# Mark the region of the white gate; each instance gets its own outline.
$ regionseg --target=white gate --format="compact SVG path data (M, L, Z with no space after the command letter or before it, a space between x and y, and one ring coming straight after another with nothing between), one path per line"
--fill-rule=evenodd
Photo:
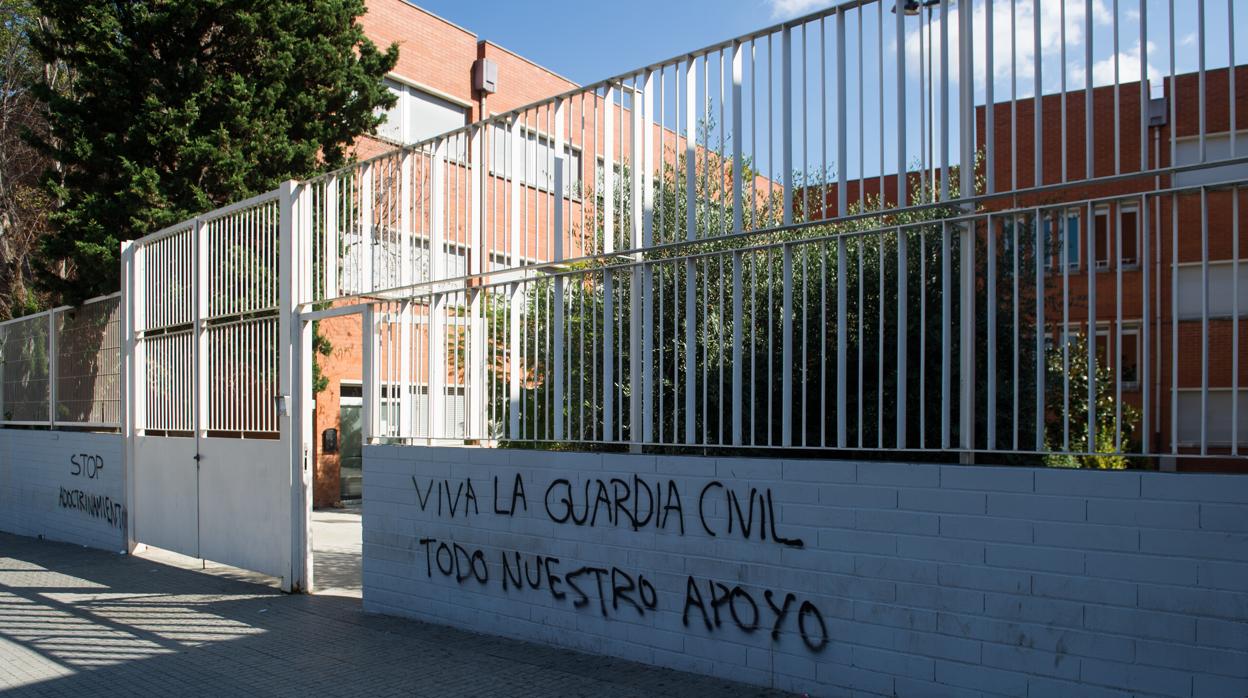
M291 380L293 362L290 323L292 296L292 224L294 185L282 188L165 229L123 247L126 297L126 411L127 459L130 464L131 540L280 577L284 588L303 588L302 535L295 536L305 494L300 459L292 459Z

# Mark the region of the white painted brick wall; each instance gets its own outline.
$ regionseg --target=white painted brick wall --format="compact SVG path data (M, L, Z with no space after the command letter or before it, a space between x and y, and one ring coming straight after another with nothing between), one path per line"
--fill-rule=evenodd
M364 597L366 609L820 695L975 696L1168 696L1194 698L1248 695L1248 477L872 463L582 454L369 445L364 456ZM583 510L585 481L618 479L632 486L633 477L678 485L684 512L683 536L672 513L667 528L615 526L601 509L595 526L553 523L542 501L550 483L562 477L571 483L577 515ZM705 518L718 535L708 536L698 515L699 492L712 480L737 493L744 511L749 488L771 492L780 535L803 538L801 549L758 538L726 533L731 511L720 488L712 487ZM587 595L579 608L565 575L581 566L617 567L654 585L656 604L640 613L625 600L613 605L608 573L601 606L593 573L575 579ZM707 578L748 593L759 611L759 629L745 632L724 605L709 631L696 604L682 621L689 577L695 578L713 621ZM502 551L556 557L566 598L554 599L543 576L540 588L503 589ZM440 573L434 544L428 561L422 537L460 545L469 556L480 549L488 582ZM829 642L816 653L803 643L795 617L804 600L819 609ZM450 486L451 496L471 477L480 513L437 511L438 481ZM517 472L523 477L529 509L510 516L494 514L495 476L506 509ZM789 592L797 595L775 640L765 591L779 604ZM749 604L739 595L737 609L745 627L753 624ZM423 488L436 482L423 511L412 478ZM819 645L820 625L807 613L808 636Z
M114 551L125 550L125 518L122 465L122 438L119 434L37 430L0 429L0 530L21 535L34 536Z

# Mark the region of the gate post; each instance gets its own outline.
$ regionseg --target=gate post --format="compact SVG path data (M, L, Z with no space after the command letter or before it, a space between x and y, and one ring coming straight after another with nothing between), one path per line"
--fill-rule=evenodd
M121 246L122 275L120 309L121 313L121 430L123 442L122 447L122 488L126 517L122 524L125 554L134 554L136 547L135 533L131 521L134 514L135 493L134 472L134 450L137 424L136 397L139 393L137 389L136 336L137 290L134 264L135 258L135 244L131 241L122 241Z
M311 516L311 453L313 396L311 392L311 324L299 316L300 307L311 300L313 269L308 261L312 259L310 188L289 180L280 186L279 341L279 383L277 400L279 430L290 464L290 572L283 581L283 591L310 592L313 585L310 526Z

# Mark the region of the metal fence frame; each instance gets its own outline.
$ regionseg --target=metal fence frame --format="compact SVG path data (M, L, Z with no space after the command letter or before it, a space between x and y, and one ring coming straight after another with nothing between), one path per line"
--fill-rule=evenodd
M121 377L121 293L115 293L86 301L79 307L64 306L0 323L0 426L35 426L111 430L120 429L122 412ZM32 351L42 349L45 365L41 378L26 378L21 385L29 385L31 381L43 385L32 398L43 417L32 419L10 419L5 404L10 398L10 388L19 384L5 378L6 368L23 360L10 358L7 341L10 334L27 327L34 328L40 333L29 346ZM87 327L67 326L74 318L102 311L106 314L97 337L87 336ZM74 411L64 403L88 403L84 419L66 418L62 413ZM75 384L85 380L91 381L88 397L75 397ZM76 343L88 342L86 347L77 348ZM85 360L89 365L76 365Z
M1140 74L1126 75L1120 65L1121 9L1113 14L1113 83L1071 89L1063 69L1059 90L1046 88L1039 51L1032 55L1032 97L1020 97L1018 38L1029 32L1040 42L1040 13L1034 11L1032 28L1016 23L1023 0L966 0L1000 25L993 11L1009 8L1010 78L1008 101L997 101L993 34L976 13L956 11L944 0L914 19L885 13L887 2L864 0L845 3L512 110L312 180L310 197L335 203L312 208L316 281L312 301L377 302L365 345L368 412L382 413L381 385L415 386L419 395L444 395L450 386L468 393L465 431L451 434L433 408L414 420L366 424L377 439L484 443L530 439L512 422L489 430L489 355L486 298L546 279L552 284L550 316L568 318L566 286L592 269L610 268L643 291L629 296L632 336L614 338L631 365L603 366L602 381L629 379L613 391L633 398L608 407L618 424L608 446L707 447L692 435L700 400L690 391L676 407L685 414L684 438L663 440L642 432L623 437L624 424L652 424L656 410L652 352L657 352L653 268L676 260L685 263L683 299L673 299L684 325L680 342L691 347L698 340L693 265L706 244L790 249L804 237L883 216L895 222L944 208L985 221L1043 208L1086 207L1088 226L1102 201L1237 189L1241 178L1184 188L1173 181L1184 173L1216 177L1219 168L1248 164L1235 148L1237 129L1230 127L1230 153L1219 155L1208 145L1218 129L1206 103L1206 84L1226 82L1232 126L1236 122L1234 32L1229 30L1229 69L1212 72L1203 51L1217 23L1199 2L1200 60L1196 74L1178 76L1172 40L1166 88L1169 114L1157 114L1148 85L1150 3L1122 3L1138 13ZM941 385L944 406L962 405L940 419L960 426L958 439L937 446L947 451L1009 453L992 434L974 436L974 384ZM567 328L555 321L549 329L551 403L568 400ZM376 255L335 255L345 232L398 255L398 274L376 274ZM534 130L554 152L549 191L525 181ZM949 75L951 59L958 59L958 80L916 81L902 41L886 56L888 37L919 40L919 71ZM864 140L866 76L880 76L877 137ZM790 425L794 382L789 361L776 370L780 423ZM1112 455L1185 456L1177 441L1132 452L1123 450L1119 425ZM1087 326L1097 326L1096 286L1104 286L1122 302L1122 269L1111 280L1091 284ZM533 379L513 363L506 382L511 403L521 401ZM932 341L965 343L974 339L974 304L956 299L967 334ZM1062 155L1059 168L1035 156L1033 172L1020 171L1019 158L1055 145ZM1176 94L1194 78L1198 118L1176 111ZM1202 322L1202 414L1208 412L1208 313ZM569 162L602 161L587 197L585 173L567 174ZM520 347L525 319L513 304L504 334ZM1197 162L1179 162L1180 141L1189 136L1200 145ZM919 121L919 163L908 162L907 132ZM987 81L973 69L977 35L984 38ZM830 151L846 163L856 142L858 171L828 167ZM570 443L565 422L558 418L543 443ZM1151 135L1158 116L1169 125L1169 153ZM823 178L809 179L814 142L821 141ZM684 385L696 385L704 368L689 360L682 367ZM1094 229L1081 236L1080 256L1097 259ZM1061 273L1063 323L1070 312L1070 270ZM1142 343L1146 363L1159 355L1160 329ZM453 249L469 250L464 274L446 262ZM771 176L742 174L765 152ZM1109 138L1114 143L1112 164L1101 163L1094 153ZM1232 354L1238 386L1239 318L1235 312ZM415 416L406 388L399 387L397 410ZM1093 36L1092 2L1083 2L1085 36ZM1067 437L1047 454L1095 455L1071 450ZM1146 403L1143 425L1154 426L1162 413ZM1083 41L1083 66L1092 73L1093 43ZM1112 128L1096 129L1098 111L1109 113L1112 101ZM978 370L974 355L959 358L962 375ZM1144 284L1159 292L1164 275L1144 273ZM659 182L671 182L676 196L657 200ZM761 107L766 108L765 149L758 146ZM1059 127L1045 127L1044 111L1060 112ZM877 144L880 175L865 172ZM1175 27L1173 8L1152 25ZM857 119L851 121L851 87L858 88ZM415 263L419 247L433 260L426 269ZM1162 305L1144 294L1145 317ZM1079 122L1066 115L1081 100L1084 116ZM985 279L963 278L955 286L968 290ZM788 311L792 288L776 286ZM759 193L774 204L759 218ZM1208 244L1201 268L1208 296ZM907 100L917 91L920 109L907 112ZM603 233L595 242L577 218ZM1236 420L1229 455L1239 455ZM1196 456L1213 455L1203 435ZM1178 389L1177 366L1170 371L1172 396ZM1115 345L1121 344L1122 317L1116 317ZM1145 403L1159 398L1145 380ZM994 335L994 314L979 320ZM1008 116L1008 134L998 131L998 120ZM718 116L719 132L701 128ZM1061 32L1061 56L1067 60L1067 38ZM949 40L954 11L959 37ZM978 358L996 369L996 354ZM1121 194L1088 194L1120 186ZM773 446L796 447L787 436ZM1087 365L1095 373L1095 349Z

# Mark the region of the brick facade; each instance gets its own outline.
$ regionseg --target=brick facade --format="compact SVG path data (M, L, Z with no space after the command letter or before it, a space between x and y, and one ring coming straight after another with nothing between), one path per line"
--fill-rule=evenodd
M366 14L359 20L366 33L380 48L398 42L401 54L391 75L436 97L466 106L466 124L489 115L504 112L577 87L574 83L494 43L403 0L368 0ZM362 373L361 329L359 316L345 316L319 322L319 331L332 344L332 355L316 357L323 374L328 380L327 388L316 396L314 441L317 449L314 477L314 506L321 507L337 504L340 491L340 453L323 453L321 440L324 430L339 427L342 382L359 383ZM498 91L491 95L479 95L472 88L472 64L481 57L498 64ZM395 149L395 144L364 136L356 143L355 156L363 159ZM548 256L545 244L539 244L535 221L528 246L540 256ZM538 194L530 192L531 205L536 208ZM588 162L587 171L591 177L593 164Z

